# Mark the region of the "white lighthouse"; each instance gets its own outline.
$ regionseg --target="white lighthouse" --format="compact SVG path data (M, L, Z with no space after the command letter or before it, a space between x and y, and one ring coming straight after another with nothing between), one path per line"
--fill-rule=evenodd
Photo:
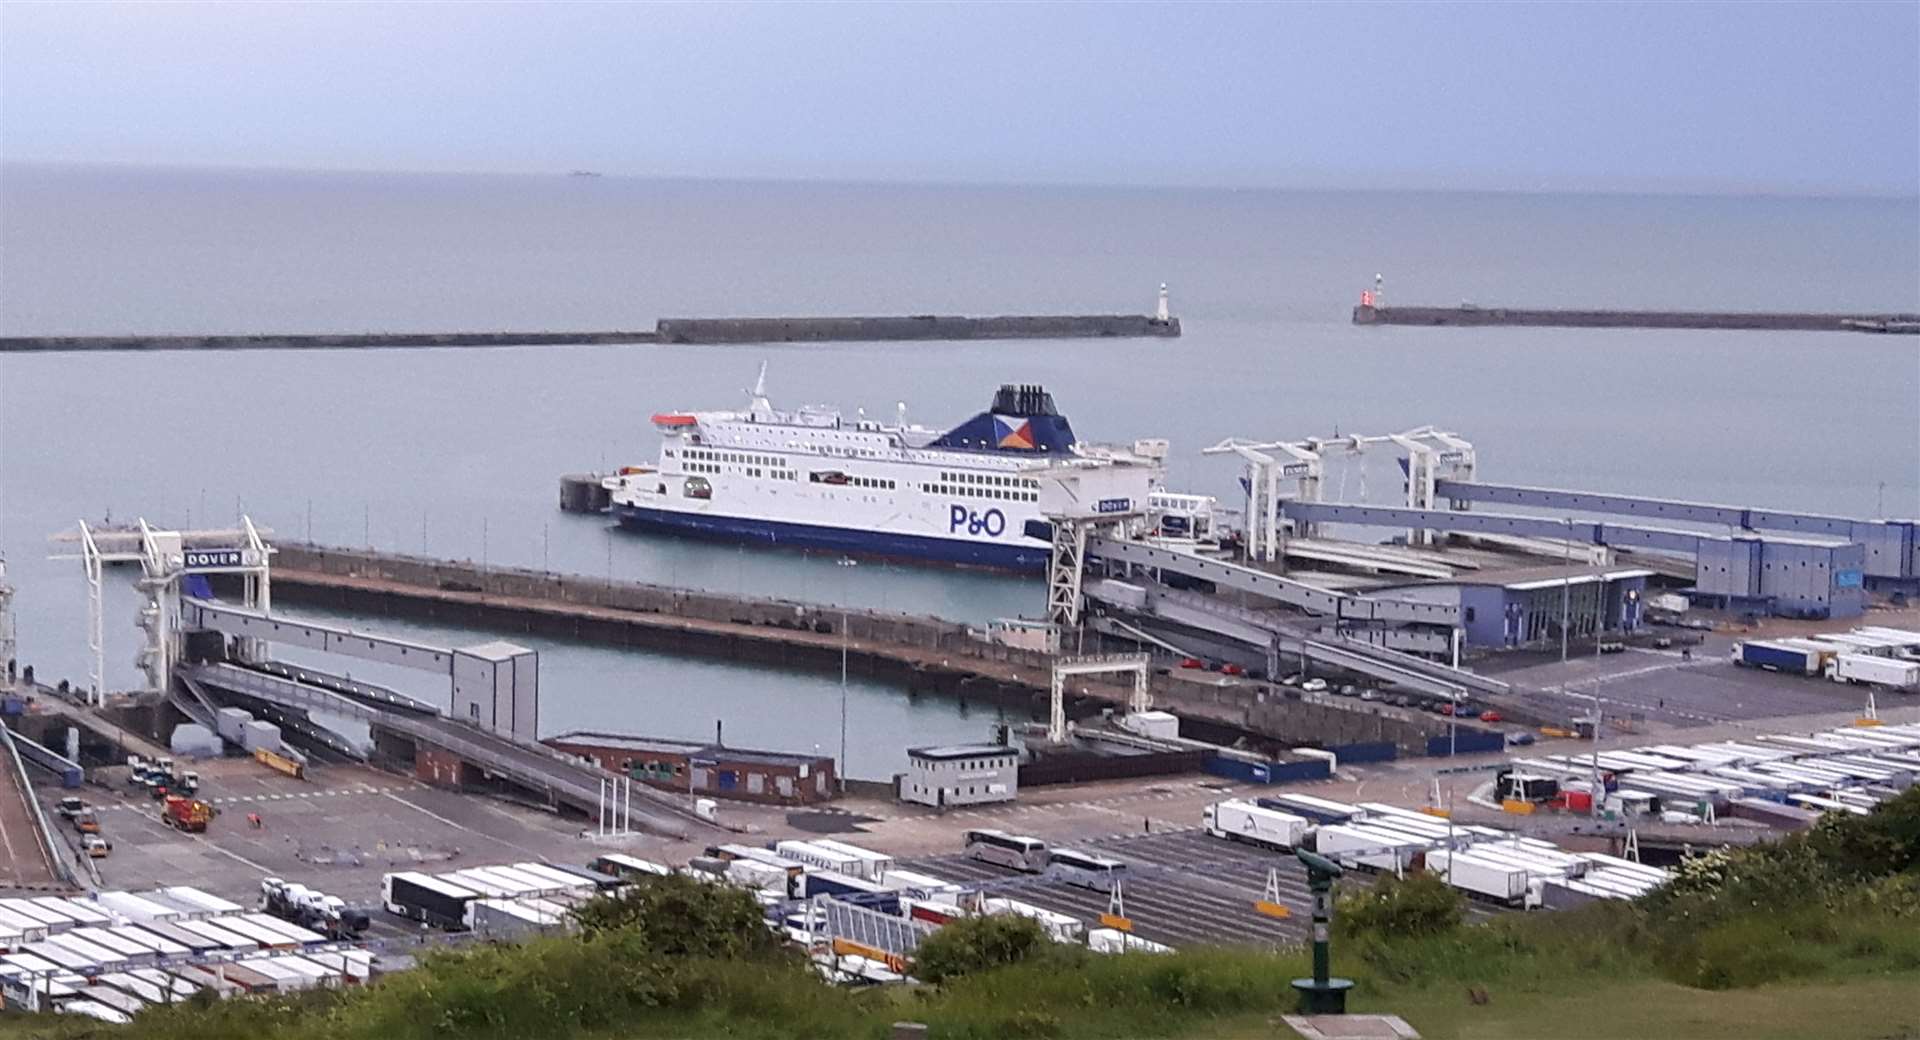
M1169 298L1168 287L1164 282L1159 287L1155 317L1156 323L1165 324L1170 321Z

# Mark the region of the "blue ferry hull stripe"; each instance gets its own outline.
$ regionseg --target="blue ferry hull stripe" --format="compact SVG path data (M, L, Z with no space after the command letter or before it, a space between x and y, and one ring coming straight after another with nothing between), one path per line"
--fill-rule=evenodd
M767 520L676 512L621 504L614 507L615 516L624 527L721 540L750 542L801 549L815 549L1024 571L1044 571L1051 549L1038 543L1025 546L894 533Z

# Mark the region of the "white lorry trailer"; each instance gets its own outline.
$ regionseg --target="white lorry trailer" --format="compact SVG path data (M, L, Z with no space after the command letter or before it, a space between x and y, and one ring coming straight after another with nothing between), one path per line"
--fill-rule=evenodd
M1920 691L1920 662L1864 653L1847 653L1838 655L1826 664L1825 673L1828 678L1836 682L1861 684L1907 692Z
M1311 826L1306 818L1276 809L1264 808L1250 801L1230 799L1208 805L1203 812L1203 823L1206 833L1213 837L1283 850L1291 850L1303 842Z
M1526 868L1516 864L1473 855L1470 851L1452 851L1437 848L1426 853L1424 861L1427 872L1442 876L1454 888L1512 907L1530 907L1537 904L1537 896L1530 896L1530 874Z

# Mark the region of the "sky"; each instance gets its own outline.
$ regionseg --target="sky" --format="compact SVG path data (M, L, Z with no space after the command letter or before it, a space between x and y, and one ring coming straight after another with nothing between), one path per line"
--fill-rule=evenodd
M1621 190L1920 195L1920 2L1822 3L1127 4L49 3L0 1L0 160L392 170L536 172L576 169L645 176L1105 184L1533 190Z

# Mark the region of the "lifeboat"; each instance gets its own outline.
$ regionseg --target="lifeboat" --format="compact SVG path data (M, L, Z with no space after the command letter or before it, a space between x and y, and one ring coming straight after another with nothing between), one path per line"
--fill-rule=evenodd
M697 420L694 415L685 413L655 413L651 418L652 424L664 430L680 429L697 425Z

